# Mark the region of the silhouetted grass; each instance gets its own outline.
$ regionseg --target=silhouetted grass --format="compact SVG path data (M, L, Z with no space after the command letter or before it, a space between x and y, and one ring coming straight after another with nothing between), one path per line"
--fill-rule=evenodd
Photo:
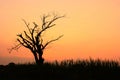
M98 59L99 60L88 59L90 60L79 60L75 61L71 60L67 60L59 62L56 61L52 63L49 63L47 62L42 65L37 65L33 63L31 64L16 64L16 65L12 63L6 66L0 66L0 80L119 80L120 78L120 65L118 61L106 60L103 61Z

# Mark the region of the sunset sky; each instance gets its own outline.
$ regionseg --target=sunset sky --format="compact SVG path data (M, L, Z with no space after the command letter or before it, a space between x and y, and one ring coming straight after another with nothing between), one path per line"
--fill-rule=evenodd
M90 57L96 59L96 58L105 59L120 59L120 0L0 0L0 64L7 64L10 62L20 63L29 62L33 62L34 60L33 56L30 51L24 48L21 48L21 49L17 51L13 51L10 55L10 53L8 53L8 48L10 48L14 45L16 40L16 36L18 33L22 33L26 28L22 20L23 19L27 20L26 21L31 23L35 21L36 22L40 25L41 25L41 20L40 16L44 14L49 14L56 13L59 15L66 15L66 17L61 19L57 21L56 22L57 25L48 32L50 33L45 33L45 37L49 38L50 39L54 38L64 33L64 37L63 37L59 40L49 45L45 51L43 57L44 57L46 61L62 60L69 59L86 59Z

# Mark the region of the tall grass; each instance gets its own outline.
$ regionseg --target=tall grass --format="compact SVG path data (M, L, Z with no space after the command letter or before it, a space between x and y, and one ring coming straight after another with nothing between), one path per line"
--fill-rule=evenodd
M71 60L65 60L60 62L56 61L52 62L53 63L46 62L42 65L37 65L34 63L18 64L13 65L15 64L10 65L10 64L6 66L1 66L0 69L0 80L32 80L38 79L41 80L119 80L120 78L120 65L119 61L109 60L99 60L101 59L94 60L90 58L91 59L85 60L75 60L77 61Z

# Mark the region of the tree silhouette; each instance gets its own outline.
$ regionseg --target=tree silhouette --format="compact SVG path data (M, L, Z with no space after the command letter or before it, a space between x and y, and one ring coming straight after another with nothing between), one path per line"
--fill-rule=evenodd
M43 41L45 41L42 36L43 33L52 27L56 25L54 22L59 19L64 17L65 16L51 15L44 15L41 17L42 25L40 26L34 22L33 21L33 26L34 27L30 28L30 24L28 23L24 20L23 20L27 28L27 31L25 31L22 33L17 35L17 40L18 44L11 48L10 51L11 52L13 50L17 50L21 47L23 46L24 47L30 50L34 56L35 62L38 64L43 64L44 60L44 58L42 56L45 49L49 44L61 38L63 35L61 35L58 37L54 39L50 40L46 42Z

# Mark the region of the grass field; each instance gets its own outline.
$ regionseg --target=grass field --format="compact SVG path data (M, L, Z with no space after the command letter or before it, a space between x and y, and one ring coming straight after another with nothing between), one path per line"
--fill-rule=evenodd
M33 63L34 64L10 64L5 66L1 65L0 68L0 80L120 80L120 65L118 61L106 60L103 61L98 59L99 60L88 59L90 60L79 60L75 61L71 60L67 60L59 62L56 61L52 63L47 63L47 62L42 65L37 65Z

